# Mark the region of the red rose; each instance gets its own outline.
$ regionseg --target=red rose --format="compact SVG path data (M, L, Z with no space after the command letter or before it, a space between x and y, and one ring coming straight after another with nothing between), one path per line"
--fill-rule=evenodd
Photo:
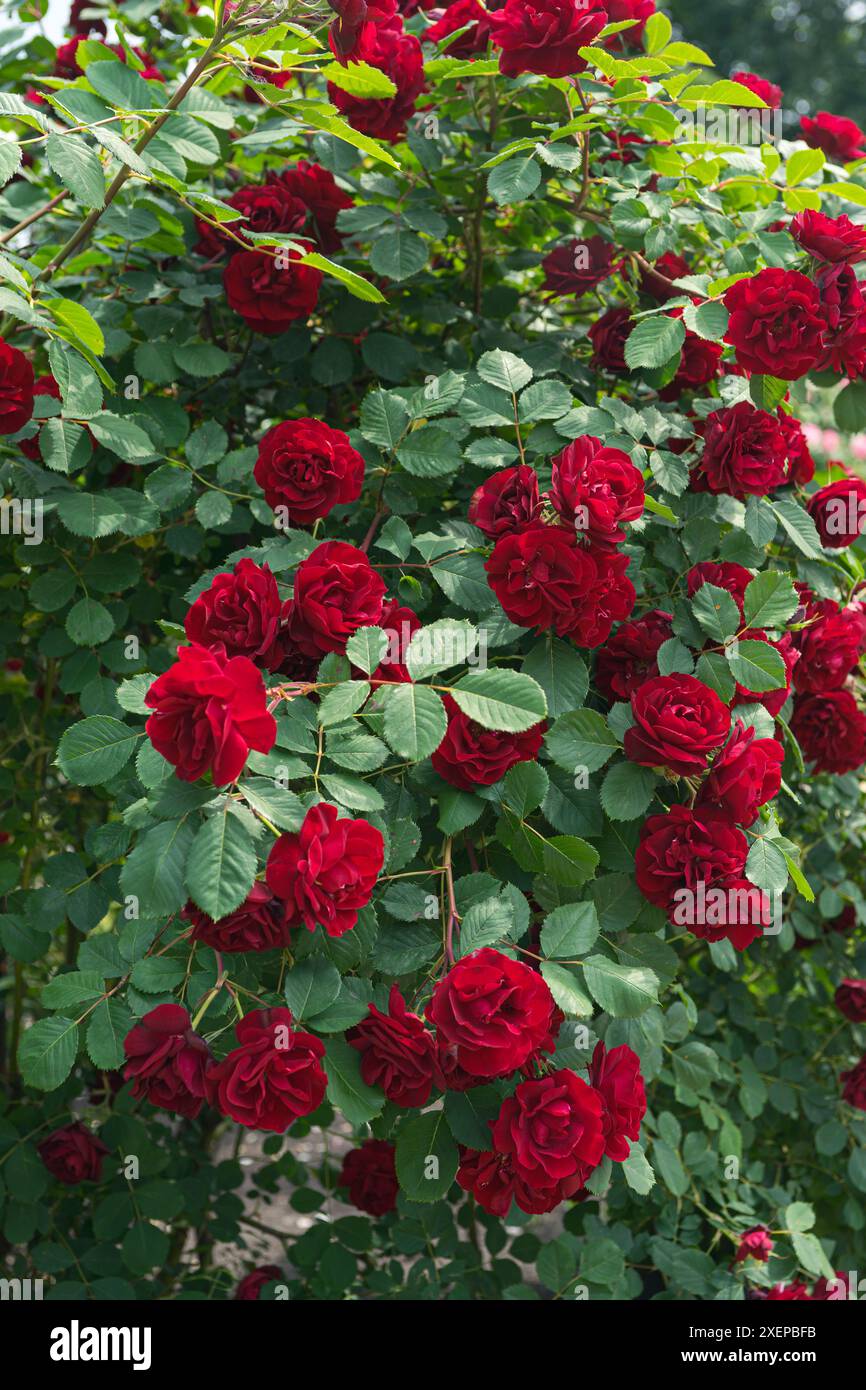
M335 505L352 503L360 496L364 479L364 460L352 446L346 434L315 419L302 418L278 424L266 432L259 444L254 476L264 492L267 503L275 511L285 508L285 525L307 525L328 515Z
M609 637L613 625L629 617L633 609L636 597L634 588L626 573L630 560L626 554L593 549L592 553L596 566L596 580L592 593L592 601L576 608L568 635L579 647L596 648Z
M207 589L194 601L185 618L185 631L190 642L206 647L221 645L229 657L244 656L275 672L284 656L280 637L283 612L288 606L281 601L274 576L266 564L260 566L247 557L237 563L231 573L218 574Z
M48 1172L59 1181L70 1186L85 1181L100 1181L103 1159L110 1152L103 1142L81 1123L77 1122L53 1131L37 1145L39 1155Z
M787 415L779 410L779 421L786 438L788 461L788 481L802 486L810 482L814 476L815 467L801 423L792 416Z
M267 1284L278 1281L282 1278L282 1272L278 1266L272 1265L266 1265L254 1269L240 1280L233 1296L234 1301L255 1301L260 1299L262 1291Z
M557 1189L561 1196L569 1196L584 1186L587 1178L604 1156L605 1140L602 1100L598 1092L568 1069L553 1070L540 1079L521 1082L512 1096L504 1101L497 1119L492 1126L493 1148L511 1159L515 1173L531 1188L537 1190Z
M520 733L503 732L485 729L462 712L452 698L446 695L444 701L448 716L448 726L441 743L432 755L432 766L437 773L453 786L467 790L480 786L489 786L499 781L512 766L524 761L536 761L547 725L543 721Z
M78 61L77 50L84 37L82 32L59 46L56 52L54 75L72 81L83 74L83 69ZM138 75L144 79L164 82L164 78L155 66L152 58L141 48L133 48L132 52L145 64ZM107 46L123 63L127 63L127 53L121 44Z
M846 1019L854 1023L866 1023L866 979L844 978L833 996L836 1006Z
M830 264L853 264L866 258L866 227L854 223L844 214L834 219L814 210L808 209L796 214L790 225L790 233L802 248L817 260Z
M332 173L317 163L303 159L278 174L268 174L268 180L284 185L291 195L300 200L306 207L311 223L311 229L321 250L328 255L340 249L343 243L343 235L335 228L339 212L354 206L353 198L339 187Z
M609 36L606 42L609 48L617 50L624 46L639 49L643 48L643 38L647 20L656 10L656 0L603 0L608 13L608 23L612 24L632 20L638 21L632 27L617 34Z
M188 1118L195 1118L199 1113L206 1097L205 1069L212 1058L207 1042L192 1029L189 1013L180 1004L162 1004L144 1015L124 1039L124 1051L127 1061L124 1074L125 1081L133 1081L133 1094L137 1099L146 1098L154 1105Z
M644 1081L640 1069L640 1059L626 1044L608 1050L603 1041L596 1044L589 1070L589 1082L601 1099L605 1154L614 1161L626 1161L630 1152L630 1140L639 1140L641 1122L646 1112L647 1104Z
M99 18L94 9L93 0L72 0L68 22L68 26L75 34L83 36L95 34L104 37L107 31L105 22ZM93 17L89 17L92 13Z
M320 270L301 263L297 253L282 248L277 258L259 251L241 251L231 257L225 268L223 278L228 304L255 331L268 336L283 333L295 320L308 318L316 306L323 276Z
M443 45L442 52L451 57L470 59L475 55L486 51L492 27L492 15L475 0L456 0L447 6L439 19L426 30L423 36L425 42L442 45L445 40L456 31L469 26L461 36Z
M823 334L826 326L817 287L807 277L796 271L766 268L753 277L740 280L728 289L723 301L731 316L724 340L735 348L737 365L749 372L769 375L786 380L794 380L807 374L820 359L824 350Z
M625 623L598 650L596 657L595 686L610 703L627 700L649 677L658 676L657 653L662 644L672 638L672 615L655 608L637 620Z
M726 590L735 600L742 616L745 591L754 578L753 574L743 566L732 562L708 562L701 562L690 569L687 575L687 590L689 598L693 598L704 583Z
M489 584L508 618L517 625L542 632L552 629L561 637L568 636L579 620L581 609L596 586L599 571L589 551L578 546L572 532L563 527L537 524L517 534L505 535L498 540L491 555L485 564Z
M385 656L376 669L369 677L371 687L375 689L382 684L411 682L411 677L404 663L412 637L423 625L413 610L401 605L397 599L384 604L378 624L389 640Z
M642 474L626 453L618 449L605 447L599 438L584 436L574 440L553 458L550 500L558 515L581 536L604 548L610 548L626 539L625 524L640 518L644 507L644 486Z
M681 292L669 283L690 274L689 262L675 252L665 252L648 268L640 270L640 289L661 304Z
M289 929L285 926L282 905L265 884L256 881L244 902L230 914L215 921L190 901L181 915L194 926L189 940L201 942L216 951L227 953L255 952L286 948L290 943Z
M302 234L308 213L308 208L284 183L271 177L265 184L244 186L224 201L240 213L242 217L216 227L198 218L196 225L200 238L195 250L210 258L227 250L232 252L238 249L237 237L244 239L247 232L259 234Z
M539 1050L552 1051L556 1008L550 990L539 973L491 948L485 947L458 961L437 984L426 1010L427 1019L436 1027L438 1041L455 1047L457 1063L472 1076L490 1078L511 1073L522 1067Z
M625 343L629 336L632 328L631 314L629 308L622 307L608 309L590 328L588 333L593 349L590 365L595 368L608 370L617 373L625 373L629 371L624 356Z
M365 134L396 144L404 137L409 120L414 113L416 100L424 89L423 60L421 46L417 38L403 32L401 21L385 24L368 24L364 26L352 53L353 60L367 63L385 73L398 88L394 96L380 99L364 99L352 96L332 83L328 84L328 97L353 128Z
M757 1226L744 1233L741 1237L734 1256L734 1263L750 1258L763 1262L767 1261L774 1247L774 1243L770 1237L769 1230L763 1226Z
M807 615L818 619L798 633L797 640L800 656L793 675L793 683L798 692L818 694L843 687L858 662L866 640L866 620L858 604L841 610L833 601L826 601L809 608Z
M267 754L276 739L276 722L267 709L267 697L261 674L248 658L240 656L229 659L221 645L209 649L198 645L178 646L176 663L154 681L145 697L145 704L154 711L144 726L153 746L173 765L180 780L195 781L211 769L216 787L235 781L244 767L250 749Z
M288 625L289 636L303 654L319 659L332 651L343 652L350 636L361 627L377 625L382 614L385 584L371 565L365 553L345 542L328 541L321 544L297 567Z
M473 1075L463 1069L458 1060L456 1047L437 1038L435 1047L433 1076L435 1086L442 1091L465 1091L485 1084L485 1078Z
M491 539L496 540L503 535L520 531L538 520L541 510L537 474L526 464L497 471L475 490L469 505L468 519Z
M738 71L731 74L731 80L744 87L757 96L771 109L780 109L782 102L782 91L779 86L755 74L745 71Z
M471 1193L483 1210L501 1219L507 1217L513 1199L522 1211L531 1214L540 1214L552 1211L560 1202L563 1196L557 1186L541 1189L530 1187L517 1172L511 1157L489 1151L481 1152L463 1148L457 1175L457 1182L463 1190Z
M703 783L697 798L697 806L716 806L741 825L750 826L756 818L760 808L778 795L781 785L781 770L784 759L784 748L773 738L756 739L754 729L738 721L729 741L715 759L709 775Z
M765 496L786 482L788 454L787 436L778 417L756 408L747 402L741 402L733 407L713 412L707 417L704 427L704 449L697 466L695 482L713 494L725 493L742 500L749 495Z
M17 433L32 417L34 403L34 374L32 366L23 353L0 338L0 434L4 435Z
M616 267L613 261L615 246L597 234L583 240L573 239L550 252L542 261L545 278L543 287L544 291L556 296L574 295L578 296L589 292L610 275Z
M427 1104L433 1084L434 1038L417 1015L408 1011L398 986L393 984L390 991L388 1014L383 1014L372 1002L368 1006L368 1017L346 1033L346 1039L361 1055L361 1074L367 1085L380 1087L390 1101L402 1108L420 1108Z
M35 379L33 390L34 398L43 395L58 400L62 398L60 388L53 375L47 374ZM19 441L19 446L26 457L34 462L40 462L42 457L38 431L28 439ZM0 397L0 416L2 416L2 397Z
M866 1054L850 1071L841 1073L840 1079L844 1084L842 1096L847 1103L860 1110L866 1111Z
M297 1118L310 1114L323 1102L327 1081L321 1062L325 1049L321 1040L305 1032L294 1031L292 1014L286 1007L250 1010L234 1027L238 1046L220 1062L211 1064L207 1072L208 1099L221 1113L248 1128L284 1133Z
M673 379L659 391L660 400L676 401L684 390L694 390L708 384L718 376L723 350L721 346L703 338L687 329L677 370ZM677 310L670 316L679 317L683 311Z
M643 895L655 905L669 911L678 906L675 894L685 889L693 893L701 882L708 888L728 884L742 875L748 851L748 843L742 830L733 825L725 813L713 808L691 809L675 803L669 812L649 817L642 826L635 864L636 881Z
M359 1210L376 1217L384 1216L396 1208L399 1189L396 1175L394 1145L382 1140L367 1139L359 1147L348 1152L344 1158L338 1185L348 1188L350 1202Z
M319 923L331 937L340 937L356 925L359 910L368 903L384 861L384 842L380 831L362 819L339 819L335 806L322 803L309 809L299 832L281 835L270 851L266 869L267 884L283 903L285 924L290 927L303 924L312 932Z
M790 729L800 745L806 760L814 763L814 772L832 772L840 775L858 769L866 760L866 716L860 710L852 694L844 689L818 695L796 696Z
M818 271L817 282L825 323L825 351L817 363L818 370L833 371L855 378L866 374L866 302L855 272L849 264L822 266Z
M807 508L816 525L822 545L828 548L839 549L853 544L862 533L866 524L866 480L852 474L847 477L831 483L815 492L808 501Z
M677 673L649 679L631 695L631 706L635 724L625 732L624 747L627 758L644 766L665 767L682 776L692 776L706 769L710 754L720 747L729 733L731 721L730 711L714 691L692 676Z
M801 117L801 130L803 138L809 147L821 149L830 159L840 163L848 163L866 156L866 135L853 120L819 110L814 117Z
M607 10L600 0L507 0L503 8L492 16L492 42L502 50L499 59L500 72L511 78L528 71L554 77L566 77L585 71L587 64L579 54L581 48L592 44L607 22Z

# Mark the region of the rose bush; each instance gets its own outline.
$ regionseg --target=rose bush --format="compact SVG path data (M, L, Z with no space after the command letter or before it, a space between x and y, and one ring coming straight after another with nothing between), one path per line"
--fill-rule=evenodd
M700 1298L836 1298L836 1270L856 1271L866 1223L866 897L863 892L866 620L863 481L849 459L812 457L813 423L832 401L839 447L866 423L866 152L854 121L818 111L787 139L742 140L738 119L783 102L770 74L720 75L648 0L437 5L335 0L319 14L298 3L94 3L76 12L60 50L32 28L13 32L0 60L0 462L5 490L0 860L4 1098L0 1124L0 1219L7 1272L48 1279L48 1298ZM687 140L682 128L706 113L730 120L730 138Z

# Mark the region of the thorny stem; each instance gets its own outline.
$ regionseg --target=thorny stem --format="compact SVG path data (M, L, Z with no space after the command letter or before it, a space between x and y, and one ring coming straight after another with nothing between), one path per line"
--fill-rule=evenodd
M449 836L445 842L443 854L443 865L445 880L447 900L447 912L444 947L446 963L450 968L454 961L454 932L455 926L459 926L460 918L457 910L453 879L452 862L452 840Z

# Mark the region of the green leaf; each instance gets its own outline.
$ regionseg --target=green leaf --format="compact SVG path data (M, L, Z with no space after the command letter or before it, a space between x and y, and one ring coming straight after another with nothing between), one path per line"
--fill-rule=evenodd
M600 929L596 907L593 903L573 903L558 907L545 918L540 937L541 949L547 957L574 959L586 953L597 939Z
M619 821L631 821L643 816L653 798L658 778L651 768L640 767L636 764L627 761L616 764L608 771L601 788L601 803L609 819Z
M550 716L555 718L582 705L588 691L589 675L585 662L573 648L549 634L532 647L521 668L540 685L545 694Z
M754 629L769 629L781 627L793 614L801 602L789 576L778 571L768 570L757 575L746 588L744 599L744 620L746 627Z
M795 150L787 160L785 172L787 185L792 188L820 171L826 163L826 154L820 149Z
M92 785L108 781L124 767L143 734L130 728L118 720L109 716L93 716L67 728L60 741L57 756L57 764L64 775L77 785Z
M582 987L578 972L552 961L545 961L540 965L541 973L550 990L556 1004L568 1017L590 1018L594 1012L594 1007L591 999Z
M153 459L156 455L153 444L148 434L129 417L116 415L103 410L89 420L89 427L98 443L126 461L133 462L140 462Z
M543 690L531 676L504 668L492 668L471 672L451 688L450 694L464 714L484 728L509 732L523 732L543 720L548 712Z
M25 1031L19 1044L18 1057L21 1073L25 1083L43 1091L53 1090L60 1086L69 1074L75 1061L78 1048L78 1027L74 1021L66 1017L56 1016L38 1020Z
M126 111L146 111L164 105L164 98L159 90L164 84L146 81L136 70L126 63L116 60L110 61L101 61L90 63L85 70L86 79L97 93L112 105Z
M370 265L375 272L397 282L405 280L418 272L426 265L428 258L428 246L422 237L411 231L397 228L376 237L370 255Z
M367 1123L378 1115L384 1106L385 1098L381 1092L367 1085L361 1077L359 1053L340 1037L332 1037L326 1043L324 1066L328 1080L327 1089L328 1098L352 1126Z
M94 354L101 355L105 350L105 343L102 331L97 322L86 308L78 302L64 298L52 298L45 301L45 306L59 324L73 335L74 339L82 344Z
M726 655L732 674L738 683L748 691L759 694L785 686L787 681L787 673L784 657L766 642L744 638L733 643L726 649Z
M447 716L441 697L428 686L403 683L388 688L382 695L384 710L384 737L396 754L413 762L417 762L427 757L438 748L447 731Z
M52 135L47 138L45 150L48 161L54 171L80 204L86 208L93 209L103 207L105 186L104 172L99 158L83 139L74 134Z
M491 170L488 176L488 188L490 195L498 206L521 202L530 196L538 187L541 181L541 170L534 156L524 154L509 159Z
M71 640L80 646L96 646L108 640L114 629L114 620L108 609L98 601L90 598L83 598L74 605L67 616L66 631Z
M371 626L358 629L348 640L345 651L348 660L366 674L372 674L380 664L387 650L388 642L387 635L380 627Z
M143 915L166 916L178 911L185 905L188 895L184 879L186 862L194 837L193 828L185 821L169 821L156 826L146 832L129 856L121 872L121 887L125 895L137 898Z
M332 963L321 957L315 957L296 964L286 975L284 991L287 1004L296 1021L313 1017L329 1007L339 996L341 984L340 973Z
M13 141L3 140L0 144L0 187L4 186L17 172L21 165L22 155L21 146Z
M253 884L257 863L255 851L248 832L238 817L225 812L211 816L198 831L191 847L186 868L186 882L192 900L215 921L227 916L244 902Z
M663 367L679 353L685 340L685 328L682 320L663 314L639 320L626 342L624 351L626 364L631 369L643 368L656 369Z
M116 1070L124 1064L124 1040L132 1026L132 1016L126 1003L118 998L103 999L93 1012L87 1029L86 1040L87 1051L94 1065L101 1070Z
M483 354L478 360L476 367L477 373L482 380L514 395L531 381L533 374L532 368L521 358L512 353L497 348Z
M616 737L611 731L602 715L592 710L584 709L567 713L557 720L545 738L546 748L556 764L574 776L582 767L589 773L599 770L620 746Z
M785 855L773 842L765 837L759 837L751 844L746 863L746 875L750 881L769 894L785 889L788 881L788 868Z
M734 634L740 626L740 614L735 600L729 592L710 583L703 583L697 591L691 601L692 612L700 625L708 635L720 641Z
M385 72L363 61L352 60L346 64L331 62L321 70L322 77L331 84L357 98L366 100L375 99L386 99L395 95L397 91L395 83Z
M483 947L491 946L509 937L514 930L514 913L511 905L506 898L492 897L472 905L465 915L460 927L459 949L456 954L461 958Z
M796 547L809 558L821 558L823 552L819 535L812 517L792 498L785 497L776 499L771 505L774 514Z
M591 994L600 1006L614 1018L632 1018L637 1017L658 1001L658 978L652 970L644 967L624 966L598 955L588 959L583 965L584 977Z
M459 1159L458 1149L449 1128L445 1109L440 1109L417 1115L402 1123L396 1140L395 1153L396 1172L400 1187L410 1201L427 1203L439 1201L446 1195L456 1175Z

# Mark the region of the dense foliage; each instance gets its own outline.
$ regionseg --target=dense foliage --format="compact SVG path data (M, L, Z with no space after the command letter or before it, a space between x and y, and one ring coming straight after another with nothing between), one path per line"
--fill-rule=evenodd
M0 1123L0 1214L8 1277L44 1279L53 1298L832 1298L856 1295L866 1209L866 897L864 893L864 481L838 460L814 461L804 429L830 397L842 432L866 423L866 136L842 114L808 118L790 142L775 131L772 73L729 81L646 0L507 0L503 7L333 0L330 8L262 0L208 6L77 0L59 50L27 25L7 36L0 72L0 469L4 485L1 865L5 1096Z

